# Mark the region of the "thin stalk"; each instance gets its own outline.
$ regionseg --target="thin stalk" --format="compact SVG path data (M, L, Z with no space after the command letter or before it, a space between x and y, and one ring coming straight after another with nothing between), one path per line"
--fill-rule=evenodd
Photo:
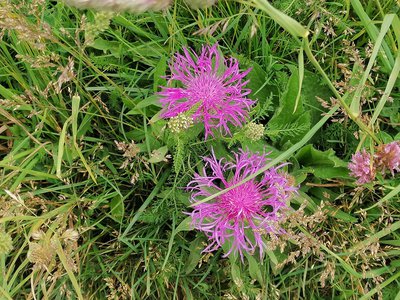
M373 140L379 144L381 144L380 140L379 140L367 125L357 116L352 112L350 108L338 92L332 83L329 78L313 55L310 48L308 39L304 37L303 42L303 48L307 56L311 62L317 70L322 76L329 87L334 94L336 98L339 102L341 106L349 117L365 132L370 135Z

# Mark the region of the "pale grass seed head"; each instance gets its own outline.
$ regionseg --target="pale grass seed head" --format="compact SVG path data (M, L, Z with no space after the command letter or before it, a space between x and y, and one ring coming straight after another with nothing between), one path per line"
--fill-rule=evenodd
M326 283L326 280L329 278L332 283L335 277L336 266L334 262L330 261L327 261L325 265L325 267L322 273L321 272L320 281L321 287L324 288Z
M43 22L40 17L36 16L38 23L34 23L28 20L27 15L32 15L32 13L37 13L37 8L35 11L35 6L38 7L43 4L42 1L33 1L32 6L25 3L13 4L3 1L0 6L0 38L4 35L6 31L14 31L18 37L19 41L26 42L32 47L40 51L44 51L46 48L46 42L49 40L53 40L53 36L49 25Z
M56 246L54 242L48 241L43 241L39 242L29 242L29 250L27 256L29 261L34 264L34 268L39 269L43 268L49 270L50 266L53 261L55 257L56 251Z
M116 278L106 277L108 278L104 278L104 280L109 290L109 292L106 297L107 297L107 300L114 300L116 299L121 300L130 299L131 290L129 286L125 283L121 282L117 279Z
M54 89L57 94L61 94L63 84L64 84L74 79L76 75L74 71L74 62L72 57L70 57L69 56L67 65L63 68L62 66L58 67L58 71L62 73L60 75L56 82L52 83Z
M228 27L230 18L226 18L221 20L220 20L206 27L200 29L193 33L193 35L202 35L207 36L205 35L213 36L217 29L220 29L221 33L225 33Z
M121 166L120 169L126 169L131 162L135 159L140 151L140 148L136 145L134 141L131 141L129 144L123 141L122 142L114 141L119 151L123 152L123 156L125 160Z

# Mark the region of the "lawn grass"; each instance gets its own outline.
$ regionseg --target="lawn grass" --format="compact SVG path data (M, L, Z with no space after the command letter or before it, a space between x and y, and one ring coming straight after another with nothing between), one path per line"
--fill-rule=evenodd
M400 36L399 3L393 0L299 1L270 1L277 11L271 10L266 1L219 1L210 8L194 10L182 1L175 1L167 11L117 14L74 9L58 1L22 0L0 2L0 294L2 299L400 299L400 181L398 173L378 176L373 183L357 185L346 167L355 152L365 148L373 152L378 145L400 140ZM202 253L208 242L204 233L192 229L187 213L192 210L189 193L185 188L204 165L202 157L210 155L211 147L217 157L233 158L232 152L244 147L252 151L273 151L265 169L289 161L285 169L300 188L290 203L293 210L282 225L286 233L276 239L269 236L265 258L246 254L243 260L234 255L224 258L225 249ZM235 129L232 137L215 136L205 140L202 124L196 124L183 134L173 135L161 113L158 91L167 84L168 64L175 53L189 46L199 52L202 45L216 43L225 57L237 57L243 70L253 68L248 76L251 99L257 100L248 120L265 126L263 139L253 141L240 129ZM215 194L201 201L208 202L220 195Z

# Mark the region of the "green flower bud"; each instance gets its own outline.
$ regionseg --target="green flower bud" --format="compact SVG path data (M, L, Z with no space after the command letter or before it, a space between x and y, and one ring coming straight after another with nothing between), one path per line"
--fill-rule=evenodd
M170 118L170 119L168 123L168 127L171 131L173 133L177 133L177 134L182 132L189 128L193 123L193 119L190 117L186 116L186 115L181 113L175 117Z
M244 131L245 136L252 141L257 141L261 139L264 135L264 127L262 124L258 124L253 122L250 122L245 126Z

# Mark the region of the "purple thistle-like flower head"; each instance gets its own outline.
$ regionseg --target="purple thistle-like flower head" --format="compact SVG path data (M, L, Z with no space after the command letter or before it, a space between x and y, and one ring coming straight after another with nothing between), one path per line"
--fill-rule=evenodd
M377 166L383 173L387 170L390 170L391 174L394 175L394 171L400 172L400 143L399 141L395 141L388 144L383 145L379 146L377 151L375 155L375 159Z
M216 44L212 46L204 46L199 56L193 50L184 48L183 50L184 54L176 54L174 59L170 65L171 74L168 78L169 82L176 81L180 83L180 87L162 87L160 103L161 102L165 111L160 115L164 118L169 118L174 117L181 113L189 112L194 121L204 123L206 139L209 134L213 135L212 129L219 129L222 134L231 134L228 126L229 122L235 126L242 126L245 122L249 111L254 102L246 97L252 90L243 87L249 82L244 80L250 69L240 73L238 61L234 58L226 59L220 55Z
M376 173L376 169L373 163L372 157L370 153L369 154L364 148L361 152L357 152L352 155L352 159L348 166L351 172L350 175L357 178L357 184L362 184L370 182L374 180Z
M208 202L198 204L190 214L194 228L204 232L211 242L203 252L212 252L228 242L230 248L225 257L232 253L239 253L242 258L245 251L251 255L259 248L260 258L267 247L262 237L269 233L278 234L284 232L278 224L284 217L285 212L289 209L289 200L292 194L297 191L288 175L278 171L283 165L266 170L260 177L248 181L216 197ZM193 204L217 192L233 186L240 182L247 177L263 168L266 164L267 158L265 154L253 153L241 150L235 156L235 163L227 162L223 159L218 160L215 156L204 158L206 164L203 170L203 175L196 174L188 189L193 192L191 199ZM205 172L211 168L210 176Z

